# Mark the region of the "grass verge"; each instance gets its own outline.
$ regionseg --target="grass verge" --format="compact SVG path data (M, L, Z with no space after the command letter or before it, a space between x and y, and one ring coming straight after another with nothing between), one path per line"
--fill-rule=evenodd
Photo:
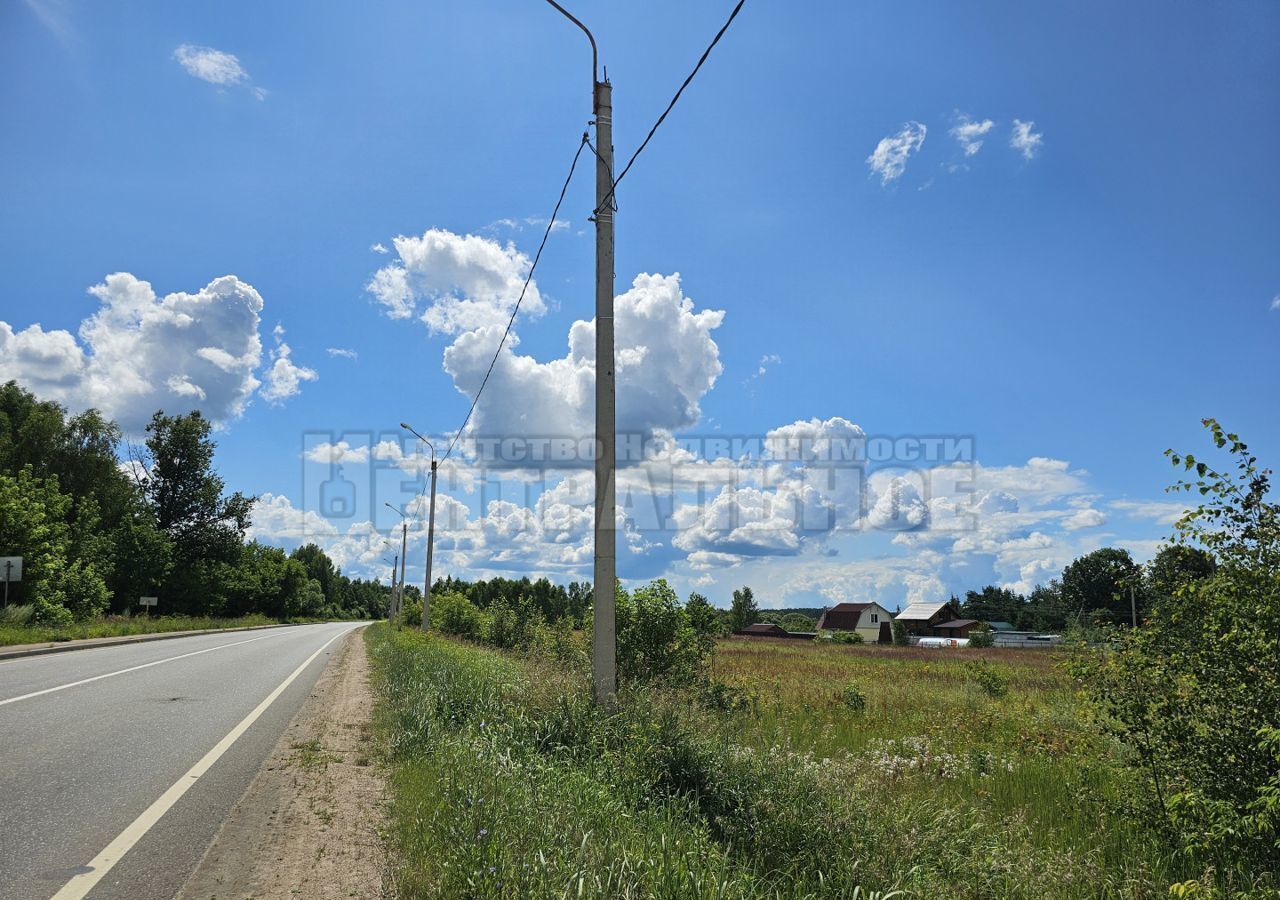
M898 668L883 690L900 693L913 676L922 698L936 679L956 695L930 701L949 714L935 722L904 714L895 732L876 681L867 678L868 709L854 712L834 698L801 696L813 676L798 670L793 694L787 693L787 671L834 663L823 652L781 669L720 656L717 667L740 665L736 680L783 678L774 702L721 711L693 691L649 686L629 689L612 714L592 705L586 675L539 656L519 656L379 625L367 631L378 699L375 720L391 759L394 833L402 897L880 897L1167 897L1172 874L1154 839L1124 817L1100 815L1119 788L1097 746L1071 747L1064 707L1070 694L1059 675L1028 672L1007 698L995 699L974 689L971 676L947 657L897 658L872 662ZM867 665L867 657L850 657L833 665ZM949 741L947 722L961 724ZM850 747L833 734L844 728Z
M67 641L79 639L138 635L179 631L243 627L278 624L277 620L259 614L235 618L184 617L105 617L62 627L54 627L26 624L9 624L0 619L0 646Z

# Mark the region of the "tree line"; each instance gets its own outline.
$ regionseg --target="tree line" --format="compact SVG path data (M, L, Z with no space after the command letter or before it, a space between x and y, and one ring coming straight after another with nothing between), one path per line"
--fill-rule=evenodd
M143 445L128 447L128 459L123 464L116 452L124 443L121 428L92 409L71 417L58 402L41 401L12 380L0 388L0 556L23 556L22 580L9 585L9 603L30 606L33 621L51 625L134 611L141 596L159 596L162 613L231 618L256 613L280 619L377 617L387 609L388 589L380 584L344 576L319 546L307 545L287 555L282 549L246 540L254 499L239 492L229 494L214 467L213 425L198 412L173 416L158 411L147 426Z

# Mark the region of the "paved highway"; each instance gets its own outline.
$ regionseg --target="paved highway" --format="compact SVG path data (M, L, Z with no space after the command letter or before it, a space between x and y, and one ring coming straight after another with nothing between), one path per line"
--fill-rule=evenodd
M170 900L194 869L232 805L243 793L329 659L355 624L339 623L201 636L54 654L0 663L0 896L8 900L76 900L85 896L97 900Z

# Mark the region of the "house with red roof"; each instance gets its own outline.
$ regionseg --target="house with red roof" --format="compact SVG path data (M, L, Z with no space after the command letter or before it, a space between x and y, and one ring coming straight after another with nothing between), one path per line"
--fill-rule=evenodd
M834 605L823 612L817 624L817 631L855 632L861 635L866 642L892 644L891 613L876 602L858 603L846 602Z

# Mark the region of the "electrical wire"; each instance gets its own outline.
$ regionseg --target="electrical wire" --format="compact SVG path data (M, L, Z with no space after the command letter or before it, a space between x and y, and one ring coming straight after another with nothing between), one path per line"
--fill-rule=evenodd
M452 438L440 462L446 461L466 428L477 406L479 399L485 388L507 339L533 276L550 234L557 220L557 216L572 178L583 149L588 143L588 135L584 132L548 223L502 337L462 424Z
M595 211L596 215L614 200L614 196L617 187L626 175L640 154L648 144L667 116L675 106L683 92L689 85L709 56L712 50L720 40L743 7L745 0L738 0L728 18L707 47L668 105L649 131L643 142L638 147L613 183L609 192Z

